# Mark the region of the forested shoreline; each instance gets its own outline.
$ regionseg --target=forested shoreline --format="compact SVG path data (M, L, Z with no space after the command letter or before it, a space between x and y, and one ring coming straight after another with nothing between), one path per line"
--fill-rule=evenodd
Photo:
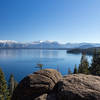
M67 50L67 53L78 54L82 53L83 54L84 53L88 55L93 55L96 48L96 53L99 54L100 52L100 47L94 47L92 48L85 48L87 49L80 48L76 48Z

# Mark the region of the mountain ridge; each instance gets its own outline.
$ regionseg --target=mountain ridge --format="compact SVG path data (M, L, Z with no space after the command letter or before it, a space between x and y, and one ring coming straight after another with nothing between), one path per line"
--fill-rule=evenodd
M56 41L48 41L50 40L44 41L40 41L26 42L20 42L12 40L0 40L0 48L13 48L11 49L16 48L34 48L32 49L39 48L44 49L49 48L60 49L58 48L65 49L63 48L67 49L72 48L70 49L75 48L83 48L84 49L94 47L100 47L100 43L85 43L87 42L79 43L60 43Z

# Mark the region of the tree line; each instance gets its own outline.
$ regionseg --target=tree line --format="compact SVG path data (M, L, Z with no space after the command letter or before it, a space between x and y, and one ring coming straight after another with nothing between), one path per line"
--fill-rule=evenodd
M86 49L79 48L71 49L67 50L67 53L79 54L82 53L80 54L84 53L88 55L93 55L96 48L96 53L99 54L100 52L100 47L93 47L91 48L84 48Z
M92 59L92 61L90 65L89 66L89 62L88 61L85 53L83 53L81 58L80 63L77 69L77 66L75 65L73 73L72 73L70 69L68 69L68 74L79 74L77 73L88 74L96 75L100 76L100 53L97 53L97 51L95 48L94 53Z
M15 88L16 88L18 83L17 82L14 78L13 74L11 74L7 85L7 82L5 78L5 76L1 68L0 69L0 100L11 100L11 97Z

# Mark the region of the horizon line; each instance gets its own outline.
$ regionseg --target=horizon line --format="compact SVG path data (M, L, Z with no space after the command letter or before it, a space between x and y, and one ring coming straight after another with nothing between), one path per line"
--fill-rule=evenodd
M32 43L37 42L41 42L39 43L46 42L52 42L50 43L55 42L62 44L69 44L67 43L72 44L79 44L83 43L96 44L100 44L100 43L96 42L62 42L54 40L41 40L29 41L24 42L20 41L12 40L0 40L0 42L10 42L23 43L30 43L34 42Z

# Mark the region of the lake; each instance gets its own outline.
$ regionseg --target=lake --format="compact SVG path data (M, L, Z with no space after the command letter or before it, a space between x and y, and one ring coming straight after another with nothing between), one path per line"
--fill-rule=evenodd
M19 81L24 77L27 75L36 71L40 69L36 65L40 63L43 64L43 69L48 68L56 69L60 71L62 75L66 75L68 71L68 68L70 68L72 72L76 63L77 67L78 66L80 62L81 56L81 54L68 54L67 55L66 50L42 50L36 49L38 50L34 49L1 49L0 52L0 66L4 72L7 80L8 80L11 73L12 73L17 81ZM92 56L91 58L91 56L87 56L87 57L89 61L90 63L91 61Z

